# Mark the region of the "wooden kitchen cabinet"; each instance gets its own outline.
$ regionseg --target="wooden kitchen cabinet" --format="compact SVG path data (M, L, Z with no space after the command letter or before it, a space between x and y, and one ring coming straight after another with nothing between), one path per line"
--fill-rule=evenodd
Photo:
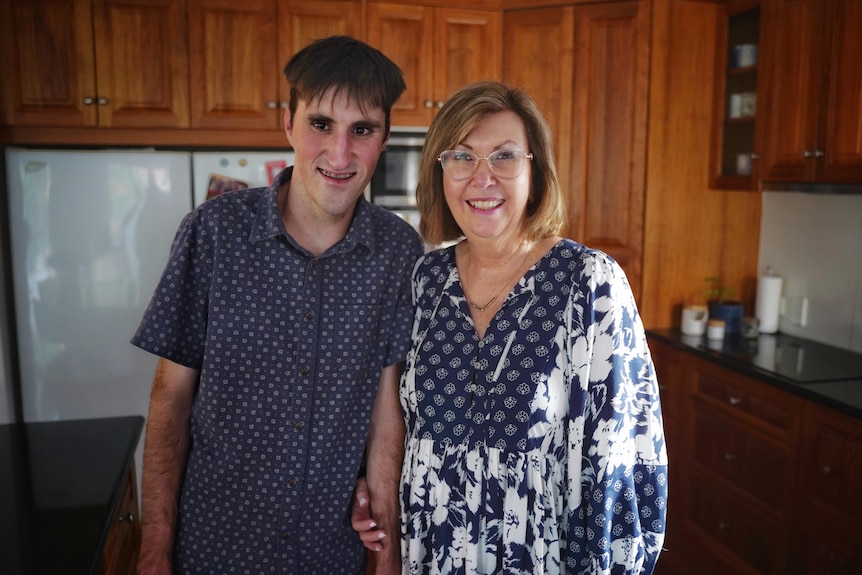
M862 183L862 62L858 56L862 51L862 4L856 0L765 0L765 21L770 51L769 90L767 125L761 177L765 181L840 183Z
M186 41L185 0L0 0L3 15L1 46L4 68L4 123L18 126L82 127L87 126L136 128L147 127L187 127L189 122L188 52Z
M502 17L500 11L443 8L415 5L369 2L367 6L367 41L383 52L397 64L403 73L408 88L392 109L393 124L405 126L428 126L436 112L453 93L466 84L483 79L499 79L501 75L501 51Z
M565 234L591 247L606 251L622 265L637 298L641 287L646 157L650 11L648 2L634 0L569 7L506 12L504 27L504 80L524 87L537 101L550 123L556 145L559 176L570 216Z
M760 79L760 53L762 49L761 0L730 0L724 7L724 14L719 18L716 71L712 160L710 176L710 186L715 189L730 189L753 190L759 187L759 161L761 154L764 122L759 119L764 110L756 102L763 102L763 83Z
M94 575L134 575L140 549L141 531L141 526L137 500L136 475L134 462L132 462L126 476L126 480L123 487L122 494L113 517L113 523L108 533L100 561Z

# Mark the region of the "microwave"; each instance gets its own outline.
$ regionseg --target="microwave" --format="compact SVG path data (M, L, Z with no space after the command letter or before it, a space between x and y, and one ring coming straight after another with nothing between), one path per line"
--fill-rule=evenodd
M416 210L415 193L418 181L420 158L425 139L426 130L419 128L403 128L393 127L387 144L380 156L370 183L370 202L400 213L409 213Z

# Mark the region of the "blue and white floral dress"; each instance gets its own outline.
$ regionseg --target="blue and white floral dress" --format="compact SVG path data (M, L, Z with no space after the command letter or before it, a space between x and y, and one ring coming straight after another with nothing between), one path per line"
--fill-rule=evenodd
M417 264L413 283L415 311L412 346L399 390L407 425L406 449L401 488L404 572L414 574L630 574L651 573L664 539L667 485L667 464L657 383L642 324L628 283L621 268L608 255L562 239L520 279L480 340L475 332L455 263L454 246L429 253Z

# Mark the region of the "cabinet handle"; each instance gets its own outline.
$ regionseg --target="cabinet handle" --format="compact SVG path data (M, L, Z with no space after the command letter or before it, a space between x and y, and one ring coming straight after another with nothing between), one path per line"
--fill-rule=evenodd
M134 514L130 512L129 513L125 515L121 515L118 517L118 521L122 522L127 521L125 522L133 523L135 519Z
M272 101L270 101L266 103L266 107L269 109L276 109L277 107L277 106L276 102Z
M731 528L731 524L728 522L720 522L718 525L718 529L721 531L727 531Z
M825 465L822 469L822 474L826 475L830 475L834 474L837 470L829 465Z
M445 103L444 101L438 101L437 104L437 109L442 108Z
M660 392L664 392L668 391L669 387L668 385L659 385L659 388Z
M426 100L424 103L424 107L427 108L432 108L433 106L433 102L429 100Z
M734 397L733 396L727 399L730 405L738 405L742 402L742 398Z
M103 106L108 104L108 100L106 98L102 97L101 97L97 99L97 103L98 105Z
M724 454L724 459L727 461L732 461L736 460L737 456L733 453L732 452L728 452Z
M802 154L804 158L820 158L825 156L825 152L818 149L812 150L804 150Z
M760 158L759 154L755 153L752 152L750 155L751 159L754 160L759 160Z
M826 154L822 151L818 149L814 151L814 154L816 158L824 157L825 155Z
M282 109L287 109L288 107L288 102L284 101L282 101L279 103L279 107Z
M92 105L95 103L95 99L91 97L85 97L84 100L84 104L87 105Z

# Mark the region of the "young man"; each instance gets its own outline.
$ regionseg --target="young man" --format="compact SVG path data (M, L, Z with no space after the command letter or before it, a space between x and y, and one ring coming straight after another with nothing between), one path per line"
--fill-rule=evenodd
M352 493L367 444L368 482L374 504L374 517L398 534L397 477L380 470L398 468L382 460L402 457L403 420L380 415L398 410L398 379L409 341L411 321L410 273L423 248L417 234L398 217L365 201L362 195L388 137L391 107L405 88L399 69L379 51L348 37L332 37L312 43L293 57L284 70L292 91L284 129L295 154L295 165L280 173L271 187L232 192L209 201L185 217L177 234L165 272L132 343L160 357L153 385L144 454L142 497L143 538L138 575L253 573L352 575L364 570L365 552L348 520ZM378 573L400 573L397 543L378 555Z

